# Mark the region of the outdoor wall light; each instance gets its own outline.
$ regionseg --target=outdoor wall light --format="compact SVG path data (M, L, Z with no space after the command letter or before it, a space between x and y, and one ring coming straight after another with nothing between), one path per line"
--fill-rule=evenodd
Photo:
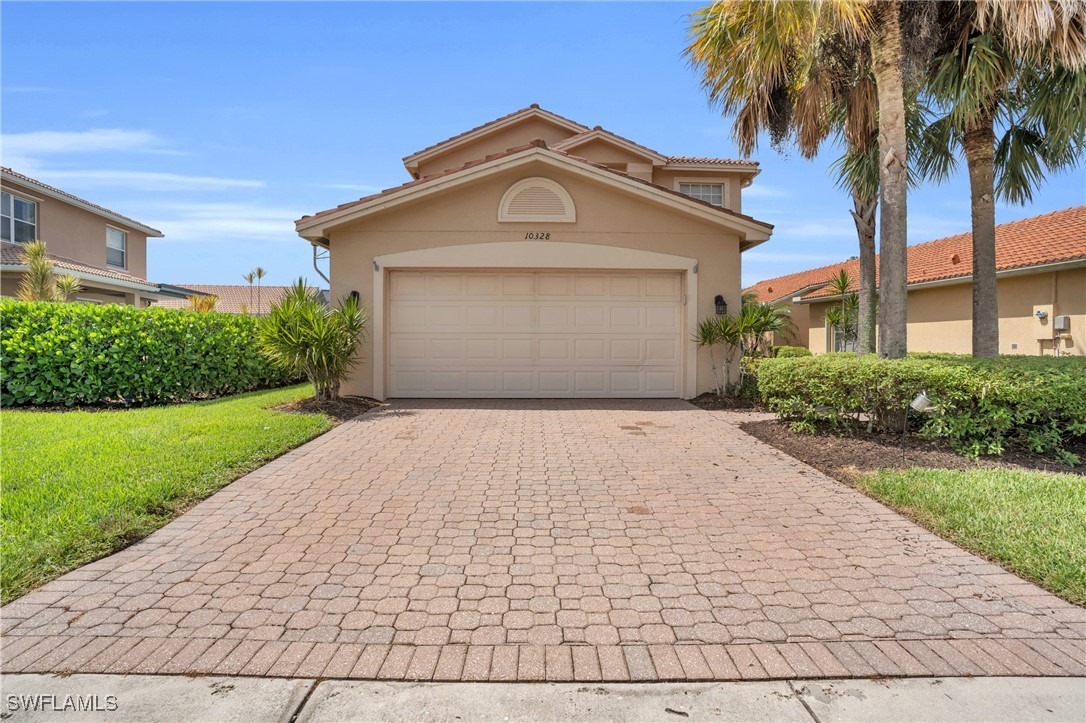
M715 299L715 303L716 315L723 316L727 314L727 304L722 295L716 295Z
M938 407L934 406L924 390L920 392L909 404L905 411L903 427L902 444L902 463L905 464L906 458L906 443L910 410L920 413L937 411Z

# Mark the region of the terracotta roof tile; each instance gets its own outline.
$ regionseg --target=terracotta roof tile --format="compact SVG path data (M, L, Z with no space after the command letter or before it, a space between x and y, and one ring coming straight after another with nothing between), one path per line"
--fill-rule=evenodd
M214 310L221 312L238 314L243 313L253 313L263 315L269 313L272 304L279 301L292 287L266 285L260 286L260 297L259 310L257 306L257 287L247 285L214 285L185 283L176 285L203 294L219 297ZM190 308L187 298L155 301L153 305L169 308ZM310 291L319 291L314 287L310 287Z
M670 156L666 158L668 164L714 165L738 165L754 167L758 167L760 162L743 159L735 159L704 157L674 156Z
M600 132L620 141L635 147L648 155L652 156L665 157L654 149L650 148L597 125L590 130L575 135L554 144L553 148L556 150L578 145L585 137L595 132Z
M766 304L785 299L790 299L802 293L825 285L831 277L835 275L843 268L849 271L849 275L855 277L857 271L848 269L854 265L858 271L858 260L850 260L765 280L744 289L744 294L753 294L756 300Z
M41 188L79 203L115 217L131 224L137 229L148 229L163 237L162 232L128 217L106 208L44 183L6 167L0 167L0 171L12 177L18 182Z
M996 271L1005 271L1047 264L1086 259L1086 205L1083 205L996 226ZM972 273L972 233L965 233L911 246L908 250L908 285L967 277ZM773 301L829 279L843 267L853 280L853 291L858 288L858 259L841 263L762 281L747 290L758 294L759 299ZM824 286L804 295L805 299L825 298L835 293ZM776 291L790 288L780 295Z
M772 225L761 221L753 217L696 199L669 188L656 184L560 150L551 148L541 139L534 139L530 143L510 148L503 152L488 155L428 176L423 177L335 207L297 219L296 224L331 214L349 208L367 203L379 197L392 195L416 186L425 184L472 167L503 158L528 150L533 147L546 149L550 152L566 157L589 166L603 170L657 190L695 202L717 211L758 224L768 229L773 229Z
M145 279L112 269L98 267L64 257L48 254L49 258L53 260L56 268L69 271L85 273L116 280L156 287L160 285ZM10 266L21 265L22 246L18 244L3 242L0 246L0 266Z

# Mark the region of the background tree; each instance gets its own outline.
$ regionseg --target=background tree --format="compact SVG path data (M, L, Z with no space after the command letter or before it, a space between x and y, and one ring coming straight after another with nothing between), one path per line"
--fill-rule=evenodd
M778 148L794 132L803 153L813 155L829 130L830 106L851 94L842 92L851 71L853 102L845 101L851 123L844 132L858 154L868 147L870 133L861 133L877 123L879 158L881 307L887 315L880 325L880 355L902 357L907 349L905 317L907 160L905 61L924 54L923 37L930 32L934 3L910 3L905 14L900 0L861 2L811 0L751 2L740 0L720 0L692 14L687 55L702 75L702 83L711 101L721 107L725 116L734 116L733 137L742 155L749 156L756 147L759 134L765 130ZM872 252L863 249L865 288L873 288ZM907 20L913 42L907 48L902 42L902 19ZM874 215L870 204L862 204L858 216ZM874 309L865 304L865 318Z
M919 159L924 173L938 180L946 179L955 166L954 153L960 151L965 157L970 185L973 259L972 280L972 355L991 358L999 354L998 300L996 276L995 200L1019 204L1028 202L1047 171L1070 168L1080 162L1086 127L1086 3L1057 1L1021 2L990 0L983 2L961 1L959 12L929 72L927 90L946 113L928 129L932 147L944 152Z
M46 242L36 240L23 244L20 254L20 263L27 268L23 273L16 295L19 299L26 301L55 302L67 302L82 288L78 278L69 274L58 277L52 272L56 263L48 256Z
M210 295L206 296L200 295L191 295L187 297L191 309L198 312L205 313L214 311L218 300L218 296Z
M263 310L261 304L261 281L267 274L266 270L259 266L252 271L252 272L256 279L257 283L257 292L256 313L261 314Z
M249 304L245 311L247 314L253 307L253 286L256 279L256 275L254 271L250 271L242 276L249 286Z

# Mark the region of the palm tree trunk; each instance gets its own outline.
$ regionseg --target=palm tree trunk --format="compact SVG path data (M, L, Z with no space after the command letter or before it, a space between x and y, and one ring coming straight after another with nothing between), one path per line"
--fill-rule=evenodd
M998 301L996 282L994 180L994 157L995 135L991 115L979 119L965 130L963 144L967 163L971 196L973 270L972 275L972 353L974 357L994 358L999 352Z
M876 271L875 216L878 205L878 198L864 198L860 193L853 192L854 208L851 212L857 232L859 244L859 301L857 330L856 353L860 355L874 353L876 348L877 311L876 294Z
M880 172L879 312L880 322L878 329L879 355L884 358L903 358L907 352L907 158L902 61L903 55L900 26L901 0L879 0L875 9L877 30L872 38L872 60L878 95Z

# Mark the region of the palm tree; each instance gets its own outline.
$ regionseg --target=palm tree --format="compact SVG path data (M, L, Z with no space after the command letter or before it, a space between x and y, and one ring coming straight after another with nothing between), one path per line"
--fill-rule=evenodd
M48 255L45 242L38 240L23 244L19 258L20 264L25 267L16 295L21 301L66 302L82 288L78 278L69 274L58 277L53 274L55 263Z
M266 270L259 266L250 273L254 274L257 281L257 296L256 313L261 315L261 281L267 274Z
M904 63L907 54L902 44L902 3L898 0L878 0L873 2L812 0L752 2L741 0L719 0L693 14L690 23L691 41L685 53L702 73L702 83L711 101L719 105L726 116L734 116L733 136L744 157L753 153L760 133L767 130L774 145L781 145L794 131L804 152L813 154L827 132L827 110L822 101L840 81L834 77L829 59L842 48L862 55L865 43L869 49L877 116L879 159L881 309L884 317L879 327L881 356L903 357L907 347L905 315L907 160ZM875 118L869 103L849 104L856 118ZM856 73L853 87L857 93L868 89L864 73ZM856 122L849 132L864 150L863 134L855 131L864 124ZM910 3L909 16L921 17L927 8Z
M957 21L929 75L928 90L947 112L928 130L934 145L963 151L970 181L973 253L972 286L972 348L974 357L993 357L999 354L998 305L995 250L995 201L1000 199L1019 204L1031 201L1034 188L1044 179L1044 171L1065 169L1078 163L1086 134L1086 107L1081 100L1086 94L1086 6L1080 2L961 2ZM955 165L953 156L920 159L925 175L944 180Z
M250 288L249 297L249 303L248 307L250 310L253 306L253 285L256 279L256 275L254 271L251 271L243 275L243 279L247 282Z

